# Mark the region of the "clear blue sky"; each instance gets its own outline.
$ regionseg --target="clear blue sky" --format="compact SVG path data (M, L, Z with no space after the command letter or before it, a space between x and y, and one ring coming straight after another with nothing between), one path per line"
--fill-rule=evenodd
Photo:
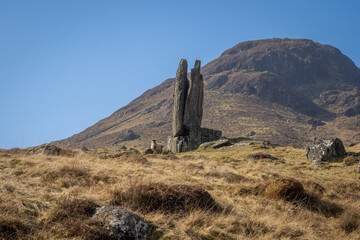
M65 138L81 131L125 105L147 90L174 76L180 59L187 58L191 64L196 59L201 59L204 64L219 56L225 50L243 41L277 37L306 38L322 43L330 44L338 48L359 66L360 62L360 1L313 1L279 1L273 0L255 1L209 1L175 1L169 0L160 1L60 0L0 0L0 148L27 147Z

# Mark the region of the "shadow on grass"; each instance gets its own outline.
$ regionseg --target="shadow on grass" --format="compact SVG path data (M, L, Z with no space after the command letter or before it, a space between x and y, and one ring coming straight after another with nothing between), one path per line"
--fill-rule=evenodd
M171 186L161 183L151 183L149 184L135 185L124 191L115 191L111 194L113 195L112 204L128 207L145 212L158 211L169 213L189 212L193 210L199 209L207 211L218 212L222 211L223 209L212 197L207 191L198 186L186 185L175 185Z
M343 213L344 209L340 206L336 204L329 201L320 199L319 197L313 194L309 194L307 193L302 197L304 198L295 202L294 203L304 207L309 210L323 215L326 217L337 217Z
M279 178L263 183L259 183L249 187L241 188L237 191L242 194L260 195L272 200L282 200L296 205L307 209L311 211L316 212L327 217L337 217L343 213L343 208L336 204L326 200L323 200L314 193L305 191L302 184L298 181L294 179L290 178Z

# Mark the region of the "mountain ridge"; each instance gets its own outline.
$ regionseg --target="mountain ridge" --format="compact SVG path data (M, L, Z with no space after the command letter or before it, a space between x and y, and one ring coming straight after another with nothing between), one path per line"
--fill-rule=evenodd
M201 72L204 76L204 83L205 89L203 126L222 130L225 136L237 136L244 135L247 131L254 130L257 134L253 137L258 140L270 140L281 144L302 145L316 135L335 136L341 135L345 142L359 141L357 116L360 111L360 71L352 61L337 49L329 45L325 45L306 39L279 39L275 38L251 41L240 43L231 48L226 50L218 57L201 68ZM102 147L116 144L146 147L152 138L158 139L164 145L171 134L171 120L173 85L174 78L170 78L153 88L148 90L127 105L119 109L109 116L79 133L69 138L54 143L63 147L78 148L82 146L91 147ZM351 126L341 126L343 122L351 122ZM313 123L321 121L326 124L320 126Z

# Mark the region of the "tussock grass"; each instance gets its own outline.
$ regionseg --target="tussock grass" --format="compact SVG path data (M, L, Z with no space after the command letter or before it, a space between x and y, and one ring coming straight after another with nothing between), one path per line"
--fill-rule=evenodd
M270 199L279 200L284 200L288 201L301 200L305 198L306 198L305 190L304 189L301 183L295 180L296 179L286 178L278 178L266 184L266 186L264 190L264 196Z
M22 219L21 217L17 217L10 215L5 214L1 214L0 217L0 239L12 240L13 239L23 239L25 238L32 232L33 228L30 224L23 220Z
M89 214L96 206L114 204L128 208L157 227L153 239L357 239L360 234L359 222L360 208L360 183L359 176L356 172L356 164L345 166L343 162L330 162L327 168L315 168L306 158L304 149L289 147L279 147L259 148L259 144L225 149L199 151L177 154L143 156L135 151L115 157L103 158L104 152L117 153L116 149L96 151L74 151L72 155L52 155L40 153L29 154L20 149L0 150L0 238L11 239L106 239L99 222L93 221ZM251 154L268 154L279 159L273 161L248 159ZM357 145L346 150L360 153L360 146ZM281 189L271 193L281 197L269 197L268 193L277 188ZM284 182L280 179L292 179L293 182Z
M340 228L347 234L349 234L355 231L359 228L360 224L360 218L359 213L350 212L346 212L340 219L339 222Z
M184 185L175 185L169 186L162 183L149 183L151 184L136 185L132 186L125 191L114 191L112 203L116 205L119 205L146 212L153 211L162 211L170 213L183 212L183 211L188 212L197 209L201 209L207 211L219 211L221 208L207 191L198 186Z
M96 209L99 205L89 200L61 198L57 202L49 211L44 221L45 228L57 235L65 237L81 237L81 239L110 239L110 237L106 234L105 230L101 227L101 223L91 218L91 216L95 213Z
M358 156L347 156L349 157L345 157L343 160L344 165L347 166L352 166L359 163L360 161L360 157Z

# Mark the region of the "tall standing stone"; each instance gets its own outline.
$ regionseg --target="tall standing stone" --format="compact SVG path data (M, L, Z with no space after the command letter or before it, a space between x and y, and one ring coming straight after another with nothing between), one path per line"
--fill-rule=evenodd
M186 100L186 104L184 116L184 124L188 133L189 137L189 146L198 146L198 143L201 142L201 125L203 110L202 106L203 104L203 98L204 94L203 85L203 77L200 73L200 68L201 62L198 60L196 60L194 68L191 71L191 77L189 87L188 95Z
M184 115L184 123L187 128L191 131L192 129L196 130L200 129L201 125L203 110L203 106L202 108L204 95L203 81L203 77L200 73L200 68L201 62L200 60L196 60L194 68L191 70L191 74L190 85L186 102L186 107Z
M173 130L172 136L168 140L167 149L172 152L182 152L196 149L204 142L213 141L218 140L221 136L221 131L204 128L201 128L201 124L203 112L203 106L204 92L203 77L200 73L201 62L197 59L194 67L191 71L191 77L190 84L187 78L187 64L186 60L182 59L179 65L176 76L174 97L173 116L173 120L172 124Z
M187 78L187 61L184 59L182 59L179 64L179 66L177 70L175 84L174 98L173 111L173 124L172 122L173 130L173 137L175 137L183 135L185 130L184 125L184 115L187 95L189 86L189 82Z

